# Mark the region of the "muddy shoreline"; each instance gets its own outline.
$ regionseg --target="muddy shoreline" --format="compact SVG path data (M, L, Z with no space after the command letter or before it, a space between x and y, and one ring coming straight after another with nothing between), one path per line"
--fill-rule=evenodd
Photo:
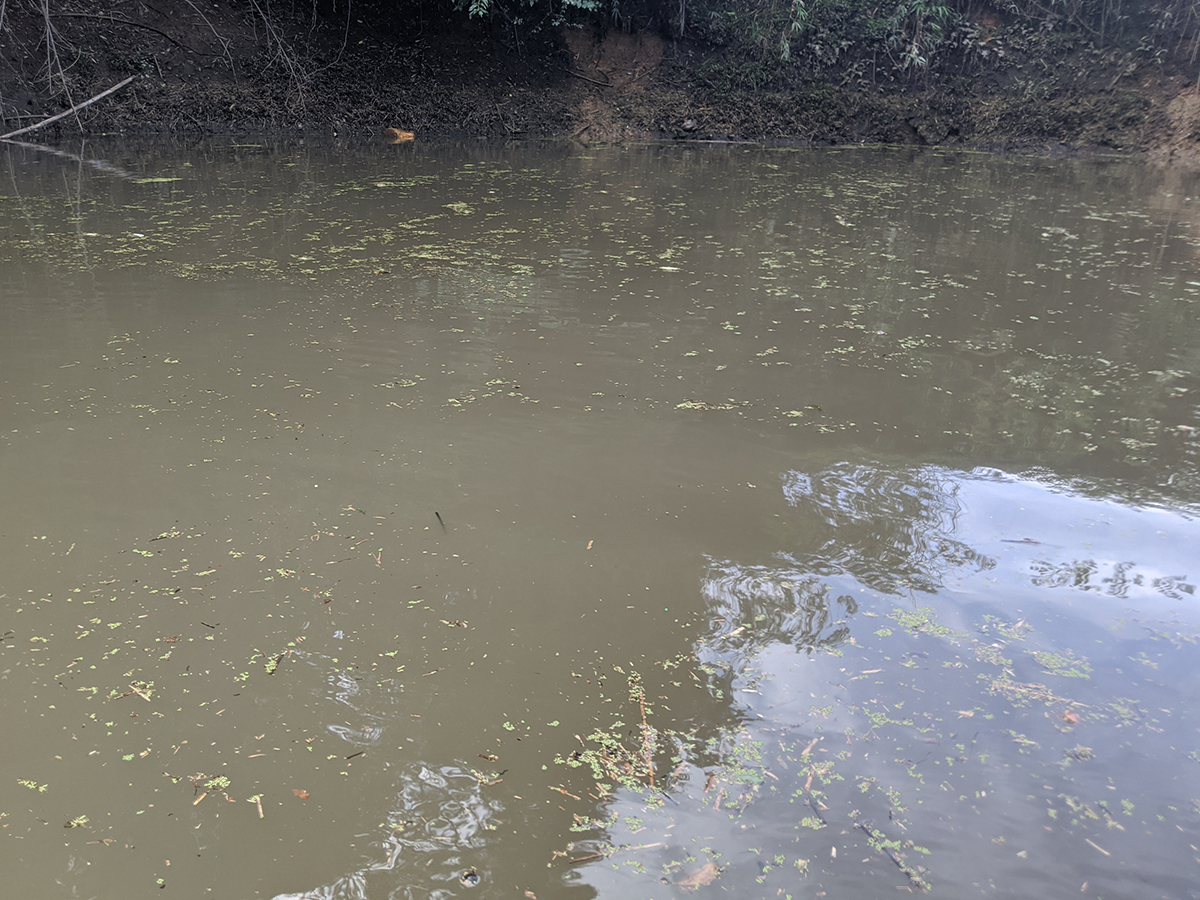
M795 146L898 144L1057 154L1099 151L1193 157L1200 146L1200 92L1181 66L1142 67L1093 55L1061 60L1055 80L1036 85L1025 73L1038 67L1019 63L968 78L929 77L919 84L878 77L837 84L827 79L795 79L762 85L747 80L745 64L722 57L720 48L644 34L584 27L564 29L535 49L519 52L471 31L401 41L364 30L273 43L241 9L217 6L200 22L191 4L160 4L154 8L119 2L55 20L54 46L71 64L46 64L45 23L25 9L11 9L0 43L0 109L5 133L61 112L132 75L136 80L118 93L20 139L49 144L80 135L296 135L380 139L390 127L428 138L563 139L585 143L635 141L736 141Z

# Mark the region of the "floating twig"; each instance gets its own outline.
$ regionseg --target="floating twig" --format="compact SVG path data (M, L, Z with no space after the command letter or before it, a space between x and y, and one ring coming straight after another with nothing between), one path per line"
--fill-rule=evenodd
M567 861L570 866L597 859L605 858L605 853L594 853L589 855L569 860Z
M812 810L817 818L823 826L828 826L828 822L823 815L821 810L814 798L810 797L806 800L807 804Z
M873 848L887 856L909 880L912 888L921 891L929 890L932 886L924 876L925 872L922 866L914 868L907 863L905 855L902 851L894 850L887 840L885 834L876 828L868 821L858 821L853 824L868 836L869 843Z
M640 676L635 673L629 678L631 697L636 697L639 705L642 727L642 751L644 763L647 771L649 786L653 789L655 785L653 754L655 743L655 733L648 724L646 715L645 702L645 691Z

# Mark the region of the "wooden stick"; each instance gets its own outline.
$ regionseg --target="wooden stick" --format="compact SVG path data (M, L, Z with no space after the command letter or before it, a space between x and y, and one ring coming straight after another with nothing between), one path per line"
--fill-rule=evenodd
M564 67L564 69L568 74L598 86L609 87L614 85L610 82L602 82L594 79L568 68Z
M8 133L0 136L0 140L6 141L10 138L36 130L70 115L120 90L135 80L137 75L129 77L110 88L86 100L63 112L44 119L32 125Z
M589 855L573 859L568 860L568 865L574 865L592 860L604 858L604 853L594 853Z

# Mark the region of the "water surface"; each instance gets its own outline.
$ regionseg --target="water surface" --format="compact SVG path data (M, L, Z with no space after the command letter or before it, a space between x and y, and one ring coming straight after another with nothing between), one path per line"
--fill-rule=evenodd
M0 184L0 712L0 832L6 887L19 896L667 898L728 892L747 897L995 896L1195 897L1200 850L1200 617L1197 613L1200 223L1190 175L1116 159L1052 160L890 150L772 151L744 148L208 145L83 145L65 156L9 147Z

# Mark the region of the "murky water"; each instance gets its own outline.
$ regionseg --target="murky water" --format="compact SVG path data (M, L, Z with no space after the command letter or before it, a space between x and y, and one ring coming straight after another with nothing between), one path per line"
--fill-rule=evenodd
M1200 524L1200 186L1186 174L1107 159L1060 161L897 151L417 146L84 146L65 156L8 148L0 181L0 861L7 895L35 897L451 898L885 897L907 890L941 897L1200 897Z

